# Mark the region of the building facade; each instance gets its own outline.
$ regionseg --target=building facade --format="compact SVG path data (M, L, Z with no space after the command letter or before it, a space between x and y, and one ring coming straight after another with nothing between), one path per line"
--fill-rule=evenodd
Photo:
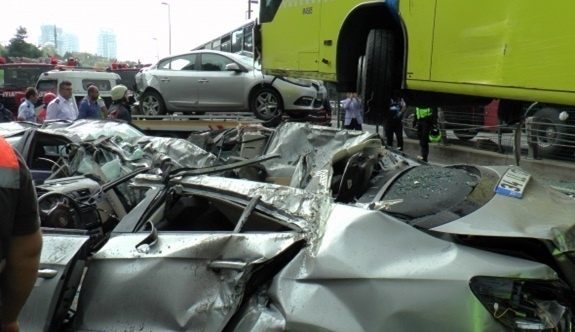
M117 57L116 40L116 36L113 31L114 30L108 29L102 29L98 37L97 50L97 55L105 57L109 59L114 59Z

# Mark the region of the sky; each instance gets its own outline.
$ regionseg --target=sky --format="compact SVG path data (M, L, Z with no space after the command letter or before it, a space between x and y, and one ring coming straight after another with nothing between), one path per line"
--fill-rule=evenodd
M46 1L42 0L11 1L2 0L2 12L10 15L2 15L0 33L0 44L7 45L14 36L19 26L26 27L28 34L27 42L37 45L41 33L40 26L44 24L57 26L65 32L77 35L80 41L80 52L97 53L97 38L101 29L111 29L116 34L117 44L117 56L119 61L135 61L139 60L143 63L150 63L169 54L169 26L171 21L171 53L176 54L185 52L225 33L233 30L247 21L248 0L102 0L98 1L78 0L63 1L59 0ZM258 4L252 4L252 19L257 17ZM163 6L162 2L169 3Z

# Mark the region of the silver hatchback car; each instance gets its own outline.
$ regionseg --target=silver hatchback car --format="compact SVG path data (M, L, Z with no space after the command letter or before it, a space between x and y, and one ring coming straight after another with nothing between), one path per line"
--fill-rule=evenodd
M200 50L164 58L154 65L139 72L136 76L136 83L140 96L140 108L145 115L162 115L168 112L193 112L200 113L213 111L224 112L249 111L254 113L258 119L268 120L284 111L291 116L302 116L321 109L322 101L326 96L325 88L322 81L264 75L253 58L242 55L208 50Z

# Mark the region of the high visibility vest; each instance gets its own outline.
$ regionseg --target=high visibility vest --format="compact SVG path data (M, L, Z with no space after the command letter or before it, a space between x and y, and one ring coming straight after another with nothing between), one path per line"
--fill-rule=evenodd
M20 187L19 172L19 163L16 154L12 148L6 140L2 137L0 137L0 188L17 189Z
M416 117L417 119L421 119L426 118L432 115L432 109L430 108L416 108Z

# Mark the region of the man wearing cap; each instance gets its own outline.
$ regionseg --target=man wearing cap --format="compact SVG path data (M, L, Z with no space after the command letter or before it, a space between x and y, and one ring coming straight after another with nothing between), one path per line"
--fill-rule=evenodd
M129 102L127 95L127 87L123 85L116 85L111 91L112 104L108 111L108 119L120 119L131 123L131 114Z
M72 98L73 93L72 90L72 83L69 81L62 81L59 85L59 92L58 97L51 102L50 103L47 108L46 120L67 120L72 121L76 120L77 116L76 110L73 105L74 100Z

